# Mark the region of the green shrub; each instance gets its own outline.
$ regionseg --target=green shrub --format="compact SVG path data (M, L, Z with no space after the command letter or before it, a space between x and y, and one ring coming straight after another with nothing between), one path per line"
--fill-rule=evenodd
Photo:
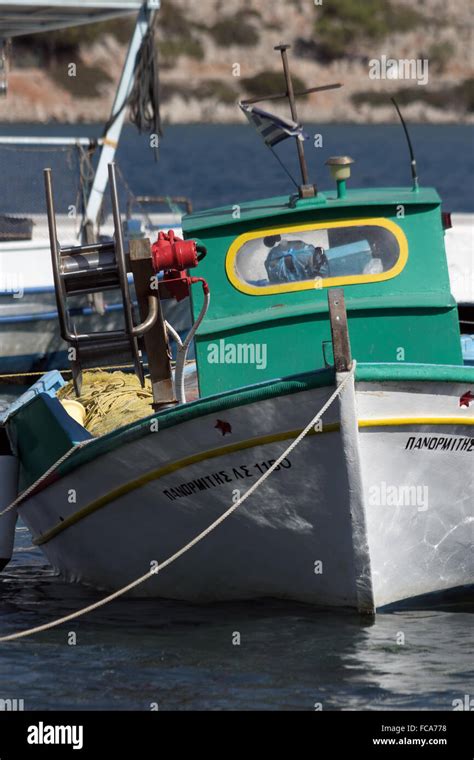
M435 43L430 46L426 55L429 61L430 66L436 72L443 73L450 60L455 55L455 49L453 44L447 40L443 42Z
M439 108L446 105L446 100L443 93L435 91L429 91L419 86L402 88L389 95L387 92L360 92L352 95L352 101L357 105L365 103L376 107L381 106L391 105L390 97L394 97L399 106L403 107L411 104L415 102L422 102Z
M387 34L391 32L408 32L422 24L426 23L426 18L419 12L413 8L403 5L399 5L395 2L389 0L385 0L381 3L385 6L384 12L388 29Z
M42 32L22 37L18 41L19 45L23 45L27 47L33 46L37 52L44 60L48 61L58 57L70 56L76 52L81 44L86 44L94 42L104 33L101 24L93 24L46 32Z
M222 80L208 79L201 82L195 87L186 84L172 83L164 83L160 89L161 102L168 102L174 95L178 95L187 101L197 98L198 99L215 98L218 102L228 104L235 103L237 99L238 95L235 89Z
M357 92L350 97L355 106L367 104L374 107L385 106L391 105L390 97L393 96L401 107L417 100L420 100L425 97L420 87L416 88L408 88L402 89L390 94L387 92L375 92L371 91L365 92Z
M316 37L321 47L322 56L331 59L343 57L356 45L383 40L390 32L406 31L415 27L423 21L424 17L415 10L397 5L389 0L333 0L323 3L316 22L315 29Z
M68 75L68 63L59 61L51 64L48 69L48 74L57 84L70 93L73 97L82 98L96 97L101 94L100 85L112 81L110 76L102 69L96 66L87 66L80 62L76 64L77 68L75 77Z
M249 95L257 97L282 93L286 92L286 85L284 76L282 72L278 72L266 70L250 78L243 78L241 81L242 86ZM306 84L298 77L292 74L292 81L295 92L306 89Z
M449 108L471 113L474 111L474 78L469 78L449 90L428 90L424 87L417 86L402 88L391 94L402 108L415 102L421 102L434 107L442 109ZM375 107L390 105L390 95L386 92L368 92L353 93L351 100L355 105L368 104Z
M158 46L160 54L160 62L163 68L171 68L175 66L180 55L199 60L204 59L204 50L201 42L194 32L200 28L198 24L194 24L188 21L180 8L169 3L163 3L159 13L158 24L158 33L159 41Z
M259 41L260 37L259 33L252 24L247 21L249 13L241 11L233 15L223 17L215 24L211 27L209 27L208 31L218 45L222 47L227 47L234 44L244 47L251 47L256 45Z
M175 66L180 55L183 55L198 60L202 60L204 56L204 50L200 41L196 38L191 37L189 38L169 39L166 41L160 41L158 45L160 57L160 64L164 68L171 68Z
M208 79L201 82L195 90L195 94L199 99L214 98L220 103L229 104L236 102L238 95L235 89L227 83L225 81L213 79Z
M158 15L158 30L163 33L164 38L169 36L176 37L189 36L190 25L182 11L175 3L168 0L168 2L162 2Z
M30 59L38 65L47 65L56 60L74 60L73 56L77 57L80 45L92 44L108 33L120 42L125 45L130 39L135 22L129 18L111 20L53 31L36 33L15 39L15 48L21 51L25 51ZM21 66L21 60L18 56L19 61Z
M460 84L455 89L454 97L458 97L463 104L467 112L472 113L474 112L474 79L472 77L465 80Z
M119 18L104 22L101 23L105 34L106 33L111 34L120 44L128 44L131 38L135 24L135 20L132 18Z

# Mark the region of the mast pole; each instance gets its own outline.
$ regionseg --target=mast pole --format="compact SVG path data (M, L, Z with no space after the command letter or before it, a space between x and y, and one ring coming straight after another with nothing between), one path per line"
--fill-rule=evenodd
M133 34L124 63L111 112L110 126L103 138L103 143L96 171L86 207L83 234L87 243L90 236L94 234L108 180L108 165L113 162L121 132L126 112L125 103L132 89L136 57L143 39L149 27L152 23L156 11L160 6L160 0L146 0L142 5L138 14Z
M288 60L287 51L292 45L287 44L276 45L274 49L280 51L281 55L287 91L287 95L289 102L292 119L298 124L298 119L295 98ZM298 157L300 165L302 184L299 189L301 197L311 197L317 194L316 186L309 183L308 171L306 161L302 140L296 139Z

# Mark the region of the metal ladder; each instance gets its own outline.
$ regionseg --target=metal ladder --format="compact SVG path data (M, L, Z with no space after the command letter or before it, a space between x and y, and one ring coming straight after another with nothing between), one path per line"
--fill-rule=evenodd
M149 242L144 239L135 241L135 252L125 251L118 198L115 165L110 163L108 169L114 227L114 241L66 247L62 247L58 243L51 168L44 169L44 178L53 273L61 337L68 343L69 349L68 353L76 394L80 396L83 369L98 365L103 359L129 362L133 364L135 373L143 388L144 378L142 347L146 350L149 361L153 393L153 407L158 408L164 405L176 403L172 381L170 354L158 289L152 292L149 286L152 269ZM120 289L123 307L124 328L120 330L100 331L79 334L71 322L68 299L74 296L101 292ZM133 307L128 276L130 270L134 276L139 307L142 321L135 326L133 316Z

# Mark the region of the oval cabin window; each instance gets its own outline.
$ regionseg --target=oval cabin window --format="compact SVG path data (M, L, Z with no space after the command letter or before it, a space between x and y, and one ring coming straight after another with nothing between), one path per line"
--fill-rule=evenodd
M227 273L233 285L241 291L257 295L332 286L338 284L351 284L378 281L391 278L402 270L406 262L408 251L405 235L395 223L384 219L343 222L328 222L324 224L300 225L292 227L275 228L247 233L238 237L228 251L226 265Z

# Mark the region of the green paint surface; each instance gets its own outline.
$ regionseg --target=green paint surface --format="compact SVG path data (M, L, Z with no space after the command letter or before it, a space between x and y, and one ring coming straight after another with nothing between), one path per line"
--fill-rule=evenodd
M237 236L247 232L303 224L366 219L378 217L390 220L400 227L408 240L408 260L403 270L396 276L385 281L340 285L344 290L353 357L362 362L405 362L428 364L463 364L456 303L451 295L440 209L440 199L435 190L428 188L414 192L405 188L386 188L370 190L349 190L344 198L338 199L336 190L293 204L287 197L268 199L193 214L183 218L184 237L197 237L209 250L199 267L199 274L208 281L211 293L211 307L196 336L196 352L201 396L205 396L272 378L319 369L331 358L327 294L327 288L273 294L251 295L239 291L228 279L225 268L228 249ZM221 359L228 343L265 346L266 364L213 362L218 347ZM200 286L193 286L193 317L198 315L202 302Z

